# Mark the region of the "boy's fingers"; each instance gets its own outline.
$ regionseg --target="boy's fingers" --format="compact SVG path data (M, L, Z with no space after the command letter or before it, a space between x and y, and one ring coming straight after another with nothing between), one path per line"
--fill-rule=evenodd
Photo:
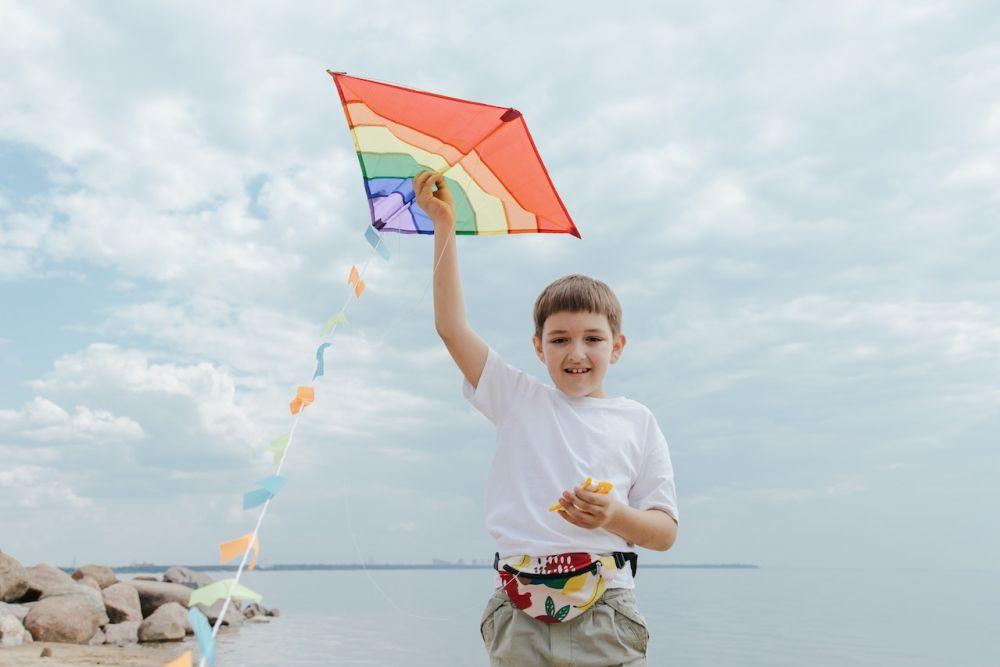
M576 498L586 505L598 507L602 506L604 503L600 502L600 495L577 488L574 490Z
M413 180L414 188L415 192L421 194L426 185L426 181L429 176L432 172L426 171L422 171L416 175Z
M585 508L575 504L567 499L563 498L561 502L565 511L569 512L575 518L580 519L586 516L593 516L592 513Z
M422 195L425 188L426 182L428 176L428 172L420 172L414 179L414 186L415 190L418 194Z

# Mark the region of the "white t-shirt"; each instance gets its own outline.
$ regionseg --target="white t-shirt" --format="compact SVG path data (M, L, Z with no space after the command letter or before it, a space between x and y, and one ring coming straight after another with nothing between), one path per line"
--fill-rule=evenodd
M497 427L496 449L487 482L486 527L496 542L501 559L513 555L545 555L579 551L599 553L635 550L621 537L604 529L585 529L569 523L558 513L547 509L557 503L563 491L571 491L589 476L595 481L609 481L615 486L610 493L619 501L639 510L658 508L678 519L674 476L667 443L652 413L644 405L624 397L612 398L572 397L505 363L491 347L477 388L463 378L463 395ZM630 566L626 564L607 587L635 588Z

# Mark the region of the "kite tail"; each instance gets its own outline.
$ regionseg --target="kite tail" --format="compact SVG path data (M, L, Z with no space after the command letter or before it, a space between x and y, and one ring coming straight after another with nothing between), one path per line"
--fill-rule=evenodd
M365 562L352 519L353 513L349 504L348 493L344 492L343 497L351 537L362 568L369 580L379 593L395 610L404 615L422 620L449 621L466 615L479 606L467 608L447 617L426 616L409 612L401 608L390 595L386 593L373 577ZM233 581L229 587L220 612L211 630L212 646L236 591L250 555L257 541L263 520L274 497L272 492L264 502L255 526L248 539ZM384 342L387 332L392 330L394 325L406 318L422 303L433 284L433 277L444 255L444 250L455 235L450 235L440 256L436 258L431 276L418 300L394 319L389 326L383 328L381 336L372 344L377 346ZM370 256L359 269L352 267L350 281L352 288L335 318L344 315L352 301L359 299L364 285L363 279L371 260ZM295 416L277 464L275 476L280 473L294 440L294 434L304 409L310 404L311 400L292 410ZM346 322L346 317L338 318L329 330L323 332L322 338L336 330L338 325ZM377 244L386 242L380 233L377 242L372 242L374 249L378 250ZM207 658L203 653L199 662L199 667L206 667ZM320 364L313 379L322 374ZM399 237L397 237L397 252L399 247Z

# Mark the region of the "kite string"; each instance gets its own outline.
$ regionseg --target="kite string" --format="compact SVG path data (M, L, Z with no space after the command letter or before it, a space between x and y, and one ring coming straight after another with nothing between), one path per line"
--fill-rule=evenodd
M227 595L212 629L212 636L213 640L217 635L232 599L234 590L238 585L249 554L256 543L259 530L265 515L274 496L270 496L265 502L259 515L255 526L234 578L232 585L228 587ZM296 415L289 433L288 441L280 459L276 473L280 473L281 468L293 441L295 429L304 408ZM202 655L199 663L200 667L206 667L206 657Z
M428 616L412 613L401 608L379 585L365 564L363 555L355 532L352 518L353 514L349 504L349 494L346 490L348 484L343 484L345 491L343 495L345 510L348 520L350 533L362 568L370 582L388 603L400 613L406 616L423 620L448 621L465 615L472 610L481 608L478 605L464 609L453 615L445 617ZM406 317L421 304L433 283L433 279L439 265L443 259L447 244L451 242L456 234L451 234L445 243L440 256L436 260L432 271L431 278L417 302L393 320L390 325L382 329L382 335L372 344L377 346L384 342L387 332L392 330L394 325ZM495 585L491 583L490 591L495 590Z
M348 494L345 490L343 497L351 536L363 570L371 583L387 602L400 613L404 615L425 620L446 621L455 619L478 607L469 607L452 616L446 617L433 617L414 614L401 608L378 584L365 564L363 555L354 528ZM234 578L234 584L230 587L226 598L212 630L212 638L216 637L232 598L232 591L239 582L250 552L256 542L260 526L274 496L266 500ZM436 259L430 280L417 302L390 323L394 324L406 317L422 303L431 286L438 267L444 256L444 251L455 235L451 234L447 240L440 256ZM294 432L305 406L297 414L290 429L288 441L281 456L275 474L279 474L294 440ZM344 314L352 301L353 287L339 312ZM371 261L370 256L364 263L359 271L359 280L362 280ZM373 343L377 346L384 342L387 331L391 330L391 326L383 329L382 335ZM198 665L205 667L206 659L203 655ZM328 335L336 331L336 322ZM400 242L397 238L397 250ZM383 237L379 242L385 242Z

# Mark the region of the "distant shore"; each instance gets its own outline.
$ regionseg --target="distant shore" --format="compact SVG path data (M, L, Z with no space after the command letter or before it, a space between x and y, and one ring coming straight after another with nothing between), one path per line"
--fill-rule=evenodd
M254 571L320 571L324 570L339 571L383 570L447 570L492 569L491 564L475 563L458 563L436 562L431 564L389 564L383 563L361 564L276 564L272 565L258 564ZM639 569L761 569L757 564L645 564L640 562ZM174 566L140 563L126 566L111 566L112 571L124 573L156 573L165 571ZM182 567L195 571L237 571L237 565L186 565ZM62 567L62 571L71 572L75 569Z

